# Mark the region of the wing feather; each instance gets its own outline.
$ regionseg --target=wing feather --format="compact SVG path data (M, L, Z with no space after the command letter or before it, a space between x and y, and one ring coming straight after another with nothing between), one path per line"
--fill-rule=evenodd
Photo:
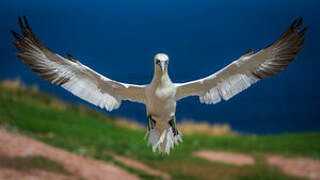
M103 76L82 64L69 54L67 54L67 58L64 58L59 55L54 53L45 47L37 38L32 31L26 18L24 16L24 25L21 18L19 16L19 24L23 37L13 31L11 31L16 40L12 42L20 52L15 55L30 67L32 71L36 72L39 76L52 83L61 86L75 95L93 104L110 111L119 107L121 103L121 100L130 100L136 102L145 103L145 85L135 85L122 83L114 81Z
M301 51L301 46L306 40L304 36L307 28L300 30L302 22L302 18L294 21L284 34L282 34L278 40L266 48L254 54L252 48L244 55L221 70L214 74L202 79L185 83L176 83L177 90L176 97L177 100L189 96L200 96L200 101L209 104L221 102L221 99L227 100L249 87L261 79L267 78L281 71L288 66L295 59L297 54Z

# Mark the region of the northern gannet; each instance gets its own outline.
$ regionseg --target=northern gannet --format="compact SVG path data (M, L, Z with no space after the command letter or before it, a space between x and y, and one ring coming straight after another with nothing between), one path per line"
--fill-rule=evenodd
M12 42L20 52L15 55L19 58L41 77L50 82L61 86L75 95L95 105L110 111L119 107L122 100L129 100L135 102L142 103L146 105L148 124L147 137L148 135L148 143L152 144L153 151L159 150L160 152L169 153L171 148L180 141L182 142L180 131L177 129L175 115L177 101L185 97L192 96L199 96L201 103L212 104L218 103L222 99L227 100L239 93L260 80L271 76L281 71L291 63L295 58L297 53L301 51L301 46L305 41L304 35L306 28L300 30L302 22L302 18L294 21L283 35L267 48L263 49L256 53L251 49L245 54L221 70L209 76L199 80L183 83L173 83L170 79L168 72L169 57L161 52L154 57L154 75L150 84L146 85L135 85L118 82L105 77L86 66L81 63L69 54L65 58L49 50L39 41L30 28L27 20L24 16L24 24L19 16L19 23L23 36L11 31L16 40Z

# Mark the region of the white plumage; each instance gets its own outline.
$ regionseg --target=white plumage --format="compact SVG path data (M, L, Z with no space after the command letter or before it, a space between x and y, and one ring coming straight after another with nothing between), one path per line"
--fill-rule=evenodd
M121 83L107 78L94 71L81 63L68 54L66 58L60 56L47 49L36 37L31 30L25 17L24 16L25 26L19 17L19 22L23 37L12 31L16 39L13 43L22 53L15 54L34 71L41 77L53 83L61 86L75 95L95 105L110 111L119 107L122 100L128 100L145 104L146 105L148 121L148 130L145 137L148 138L148 144L152 144L153 150L159 149L160 152L169 153L171 148L179 142L182 142L181 133L176 127L175 119L176 101L185 97L192 96L199 96L200 102L208 104L220 103L221 99L227 100L249 87L261 79L271 76L287 67L295 58L296 54L301 50L301 46L305 41L304 35L306 28L300 31L302 22L302 18L293 22L286 32L276 41L268 47L256 53L251 50L229 65L221 70L203 79L185 83L172 83L168 74L168 69L169 59L167 55L161 53L156 55L154 59L154 75L151 83L147 85L137 85Z

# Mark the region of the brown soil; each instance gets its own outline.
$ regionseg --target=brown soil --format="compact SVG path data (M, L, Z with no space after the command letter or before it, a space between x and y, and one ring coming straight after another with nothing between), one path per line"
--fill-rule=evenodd
M114 180L112 179L121 180L138 180L138 177L112 164L105 162L82 157L71 153L48 145L34 140L30 138L19 135L2 130L0 130L0 155L5 156L9 158L18 157L23 157L40 156L49 159L58 163L62 165L71 175L62 174L62 173L46 171L47 170L34 169L27 171L22 171L18 169L8 168L4 165L0 166L0 179L4 179L8 180L12 179L45 179L47 180L74 179L101 180L107 180L105 179Z
M57 173L41 170L23 171L19 171L14 169L0 168L0 179L3 180L21 180L25 179L40 180L77 180L78 178L73 177Z
M208 150L200 150L202 151L195 152L194 155L201 158L214 162L220 162L228 164L236 165L240 166L245 165L251 165L255 163L254 159L250 156L246 155L233 153L229 152L220 152Z
M151 175L163 177L161 178L165 180L170 180L171 178L172 177L168 174L157 170L155 170L140 162L129 159L128 158L117 155L112 156L114 157L116 161L121 162L121 163L126 165L127 166L134 168L138 170L140 170L146 173Z
M279 156L268 156L267 159L268 164L277 166L281 168L285 173L290 174L296 176L303 177L315 180L320 180L320 161L318 160L314 160L306 158L300 158L302 157L296 158L287 158Z

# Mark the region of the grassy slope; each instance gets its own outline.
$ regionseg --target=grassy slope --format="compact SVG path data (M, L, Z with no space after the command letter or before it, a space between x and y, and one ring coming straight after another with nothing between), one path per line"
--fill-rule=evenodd
M113 160L112 155L115 153L136 159L153 167L167 172L177 179L240 179L297 179L283 174L280 170L274 167L267 166L264 158L266 153L271 154L281 154L287 156L306 156L314 158L320 158L320 132L310 133L291 134L268 136L225 136L213 137L197 135L189 136L184 137L184 143L176 147L169 156L153 153L150 147L147 147L143 137L145 132L121 127L117 125L112 117L84 108L60 103L56 99L41 93L34 92L27 89L21 89L11 90L0 85L0 125L10 128L17 128L23 133L52 145L87 156L113 162L130 171L137 174L144 179L158 179L158 177L153 177L127 167ZM211 163L207 161L192 157L192 152L199 149L207 149L222 150L245 153L253 156L257 162L255 166L246 166L240 167L218 163Z

